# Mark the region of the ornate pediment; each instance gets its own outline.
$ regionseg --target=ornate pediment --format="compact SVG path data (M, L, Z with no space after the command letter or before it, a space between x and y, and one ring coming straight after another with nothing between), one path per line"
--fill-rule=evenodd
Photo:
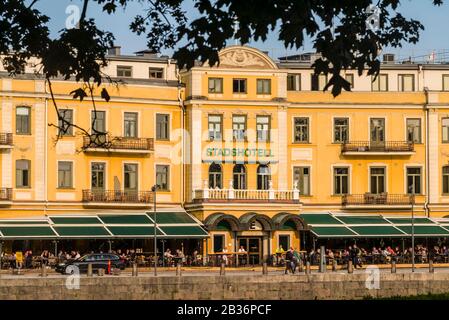
M258 69L277 69L277 65L265 54L257 49L247 47L236 46L230 47L223 50L219 53L219 59L220 61L219 68L235 68Z

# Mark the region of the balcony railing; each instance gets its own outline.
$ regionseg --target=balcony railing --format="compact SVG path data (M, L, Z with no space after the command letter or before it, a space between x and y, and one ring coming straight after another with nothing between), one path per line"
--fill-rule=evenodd
M382 142L360 141L350 141L342 143L341 153L410 153L414 152L414 143L406 141L390 141Z
M12 201L12 197L13 191L12 193L12 188L0 188L0 201Z
M342 206L380 206L384 205L389 206L410 206L415 203L415 199L413 195L399 194L390 194L386 193L376 194L367 193L363 194L344 195L342 198Z
M0 145L3 146L12 146L13 144L13 137L12 133L0 133Z
M201 189L194 190L193 194L194 202L269 202L274 202L299 203L299 190L258 190L236 189L210 189L207 188Z
M96 151L99 149L102 149L106 151L117 151L121 150L126 151L126 150L133 151L143 151L147 152L154 151L154 138L141 138L119 137L109 137L105 135L100 137L96 139L92 139L86 136L83 139L83 148L87 151L92 149Z
M83 202L104 203L129 203L144 204L148 204L152 203L153 199L153 193L150 191L132 191L110 190L83 190Z

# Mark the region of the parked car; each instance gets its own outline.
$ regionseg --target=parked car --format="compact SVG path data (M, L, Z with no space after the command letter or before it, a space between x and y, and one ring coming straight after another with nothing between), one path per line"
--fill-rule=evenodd
M80 273L87 273L89 263L92 264L92 271L95 272L100 269L104 269L106 273L108 272L109 262L111 268L117 268L123 270L125 269L125 264L120 259L120 257L114 254L104 253L97 253L93 254L88 254L83 256L78 259L66 261L67 262L57 264L54 271L64 274L71 274L75 273L76 267L78 268Z

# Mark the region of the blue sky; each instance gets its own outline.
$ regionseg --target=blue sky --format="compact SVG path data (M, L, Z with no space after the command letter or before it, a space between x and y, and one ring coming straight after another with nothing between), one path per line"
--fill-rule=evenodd
M411 17L422 22L426 29L421 33L421 37L419 43L415 45L406 45L401 49L389 49L388 51L396 54L400 57L427 55L434 50L438 52L445 49L449 50L449 0L442 7L436 7L432 5L431 0L402 0L400 11L407 17ZM89 8L88 15L95 18L99 26L104 29L113 32L116 38L116 44L122 46L122 52L128 54L146 48L146 40L144 36L138 37L129 30L129 24L133 16L142 12L142 4L134 3L128 7L125 13L120 8L116 14L111 16L102 12L98 5L91 4ZM65 11L67 6L71 4L81 5L82 0L40 0L36 6L51 18L49 26L54 33L63 28L67 17ZM266 42L249 43L250 45L269 52L272 57L277 57L287 54L298 52L295 50L286 51L283 46L277 39L277 33L273 33ZM312 43L308 40L300 51L310 51L312 47ZM194 14L191 7L187 2L186 8L190 14ZM164 54L169 54L172 52L168 51ZM235 44L231 40L229 44Z

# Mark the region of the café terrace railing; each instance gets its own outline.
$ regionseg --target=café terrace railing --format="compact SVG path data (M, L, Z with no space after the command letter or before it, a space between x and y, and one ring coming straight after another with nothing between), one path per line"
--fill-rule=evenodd
M152 203L153 199L153 193L150 191L133 191L111 190L83 190L82 197L82 201L87 203L91 202L100 203L139 203L148 204Z
M83 147L85 150L94 149L102 149L114 151L117 150L144 151L154 151L154 138L141 138L119 137L110 137L105 135L94 140L87 136L83 137Z
M413 195L401 194L390 194L386 193L376 194L367 193L363 194L342 195L342 206L373 206L380 205L403 206L410 206L415 203L415 199Z
M414 143L406 141L388 141L382 142L360 141L349 141L342 143L341 150L342 153L371 153L409 153L414 152Z
M0 133L0 145L5 146L12 146L13 144L13 134L11 133Z
M0 201L12 201L12 197L13 191L12 193L12 188L0 188Z

